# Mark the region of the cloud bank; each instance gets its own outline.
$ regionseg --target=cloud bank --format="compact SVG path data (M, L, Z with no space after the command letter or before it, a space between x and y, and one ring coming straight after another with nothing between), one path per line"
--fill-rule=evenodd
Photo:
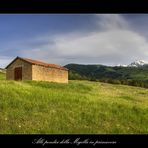
M51 63L55 63L64 65L70 63L93 64L104 64L111 65L124 64L128 64L136 60L143 60L148 61L148 43L145 37L140 34L132 29L132 27L128 22L122 15L116 14L96 14L95 16L97 25L98 27L93 30L86 32L79 30L73 32L73 31L66 33L59 34L47 36L43 36L36 38L25 44L19 52L19 56L28 57L45 61Z
M127 64L135 60L139 59L148 60L148 44L145 38L139 34L133 31L132 30L128 23L123 17L118 14L103 14L105 15L99 14L101 15L96 15L96 19L98 19L98 30L83 33L79 32L69 32L71 33L57 35L49 38L49 43L43 45L42 47L24 51L22 54L28 56L33 54L35 58L44 60L51 62L61 63L63 64L72 63L76 63L91 64L98 63L112 65L123 64Z

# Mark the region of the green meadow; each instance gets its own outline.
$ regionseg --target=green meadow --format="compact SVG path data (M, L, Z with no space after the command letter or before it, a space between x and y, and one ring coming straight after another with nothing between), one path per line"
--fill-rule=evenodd
M6 78L6 77L5 73L0 72L0 80L5 80Z
M84 133L93 134L131 134L148 133L148 89L144 88L130 86L110 84L97 82L83 81L73 80L69 81L69 84L61 84L45 82L25 81L21 82L11 81L6 81L4 74L0 74L0 134L16 134L20 133L25 134L33 134L37 133L42 134L86 134Z

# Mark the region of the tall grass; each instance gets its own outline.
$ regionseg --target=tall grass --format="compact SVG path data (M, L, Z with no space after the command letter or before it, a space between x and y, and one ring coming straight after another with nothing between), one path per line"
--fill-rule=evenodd
M1 72L0 73L0 80L5 80L6 74Z
M97 82L81 81L69 81L69 84L61 84L45 82L26 81L22 82L0 80L0 133L4 134L5 133L50 133L68 134L69 133L105 133L148 133L148 89L120 85L116 85Z

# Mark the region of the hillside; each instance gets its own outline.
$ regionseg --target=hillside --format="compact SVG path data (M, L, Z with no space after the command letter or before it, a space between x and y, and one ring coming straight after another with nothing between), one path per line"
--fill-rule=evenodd
M2 72L0 72L0 80L4 80L6 76L6 74Z
M79 133L77 134L84 133L106 133L148 133L148 89L129 86L121 85L116 85L104 83L97 82L83 81L78 81L74 80L69 82L69 84L60 84L44 82L25 81L23 82L10 81L0 80L0 134L33 133L60 133L64 134L71 133Z
M2 68L0 68L0 72L2 73L6 73L6 69Z
M145 65L137 67L127 67L115 66L115 67L100 65L89 65L71 64L64 66L69 69L69 79L76 80L87 80L100 81L112 83L123 84L131 85L135 86L148 87L148 65Z

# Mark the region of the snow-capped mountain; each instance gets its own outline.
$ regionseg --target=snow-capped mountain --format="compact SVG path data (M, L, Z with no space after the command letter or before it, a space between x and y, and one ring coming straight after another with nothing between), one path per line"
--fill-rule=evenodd
M123 67L138 67L146 65L148 65L148 63L144 62L146 61L141 60L137 60L128 65L123 65L119 64L116 66Z
M146 64L148 64L148 63L144 62L146 61L140 60L136 60L136 61L131 63L131 64L128 65L128 67L137 67L142 66Z

